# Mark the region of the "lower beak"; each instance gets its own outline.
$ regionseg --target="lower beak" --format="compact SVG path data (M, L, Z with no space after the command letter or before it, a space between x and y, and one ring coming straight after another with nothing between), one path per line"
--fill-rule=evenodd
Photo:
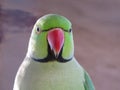
M53 50L55 57L57 58L59 55L64 43L64 33L62 29L60 28L56 28L52 29L48 32L47 39L50 46L51 50Z

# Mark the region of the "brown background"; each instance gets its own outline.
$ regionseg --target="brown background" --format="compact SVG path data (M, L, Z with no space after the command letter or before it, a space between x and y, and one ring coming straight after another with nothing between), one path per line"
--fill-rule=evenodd
M24 58L27 50L27 46L31 30L32 30L33 25L38 18L43 15L50 13L55 13L60 14L67 17L69 19L70 19L73 24L73 28L75 45L75 56L81 65L88 71L92 78L96 88L96 90L120 90L120 0L2 0L4 1L0 1L0 90L12 90L15 75L19 66Z

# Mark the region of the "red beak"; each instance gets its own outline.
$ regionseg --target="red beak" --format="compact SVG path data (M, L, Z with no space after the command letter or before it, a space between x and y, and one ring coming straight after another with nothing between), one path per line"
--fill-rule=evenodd
M53 50L56 58L58 57L62 47L64 43L64 33L62 29L60 28L55 28L53 29L48 32L47 39L50 46L51 50Z

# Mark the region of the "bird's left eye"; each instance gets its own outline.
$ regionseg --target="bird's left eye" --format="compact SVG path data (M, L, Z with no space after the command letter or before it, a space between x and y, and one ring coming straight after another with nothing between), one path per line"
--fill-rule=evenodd
M36 29L37 33L40 33L40 28L38 26Z
M70 29L69 32L72 32L72 29Z

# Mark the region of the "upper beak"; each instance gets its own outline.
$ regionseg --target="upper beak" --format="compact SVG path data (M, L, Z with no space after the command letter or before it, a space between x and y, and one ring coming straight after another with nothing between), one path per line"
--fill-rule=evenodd
M64 33L62 29L60 28L56 28L52 29L48 32L47 39L51 49L51 51L52 49L56 58L58 57L61 50L63 46L64 42Z

